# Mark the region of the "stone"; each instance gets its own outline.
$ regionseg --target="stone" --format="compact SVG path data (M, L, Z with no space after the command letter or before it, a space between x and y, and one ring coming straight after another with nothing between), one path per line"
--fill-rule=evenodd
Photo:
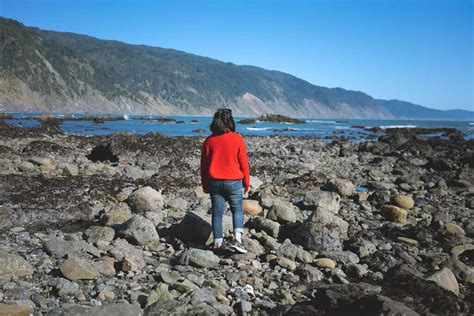
M113 258L109 257L103 257L101 260L95 263L95 266L99 273L106 276L112 277L116 275L115 265L115 261Z
M295 207L290 203L282 200L276 199L275 199L272 206L271 206L267 216L270 219L278 222L284 224L291 222L296 222L296 214L294 210Z
M293 260L283 257L278 257L275 261L275 263L281 267L286 269L290 271L292 271L296 269L296 262L293 261Z
M186 279L184 279L184 280L176 284L175 285L175 289L180 292L182 293L186 293L191 292L195 290L199 289L199 287L190 281Z
M262 182L259 178L252 176L250 176L250 183L251 187L257 190L263 185L263 180Z
M337 193L333 192L323 191L310 191L305 194L303 201L303 204L306 208L311 209L319 209L327 211L336 214L339 212L340 204L340 197Z
M70 280L86 280L95 279L99 276L99 272L96 269L91 263L84 259L80 258L73 258L68 259L62 263L59 267L60 270L65 277Z
M81 257L90 254L100 258L100 252L97 248L90 244L86 242L77 240L64 240L57 238L50 238L45 244L46 249L49 254L58 258L62 258L66 256L70 256Z
M283 243L277 248L277 254L278 254L290 259L295 260L295 259L301 262L311 262L313 258L312 258L311 254L310 254L299 246L292 244L290 240L289 239L285 239Z
M464 236L465 234L465 232L463 228L458 225L454 223L448 223L444 225L445 230L451 234L459 236Z
M410 197L405 195L398 194L392 197L392 203L397 206L406 209L410 209L414 207L414 202L413 198Z
M188 202L182 198L173 198L175 199L171 199L166 202L168 208L170 208L174 210L186 210L187 206L188 206Z
M253 218L248 222L250 226L258 231L263 231L275 238L277 238L279 234L280 229L280 225L279 223L263 217L256 217L254 218Z
M196 188L195 186L194 192L197 198L201 199L204 198L209 197L208 193L205 193L202 187L203 186L197 186Z
M207 268L212 268L218 266L221 259L211 251L194 248L192 248L183 252L183 253L180 259L180 263L186 265L193 265L198 267Z
M100 241L105 243L107 245L112 241L115 235L115 231L113 228L100 226L90 226L85 232L85 236L87 237L87 241L90 243L96 244Z
M27 276L31 276L33 273L33 268L31 264L27 262L24 258L17 254L13 253L9 253L4 251L0 251L0 278L22 277Z
M62 173L63 176L77 176L79 173L78 167L75 165L71 164L67 164L65 165L64 165Z
M361 258L366 257L376 252L377 250L376 246L370 241L366 240L361 240L352 246L357 250L357 252L359 257Z
M120 225L127 221L127 220L131 218L132 214L130 207L126 203L122 202L120 202L115 205L111 210L104 215L104 225L109 226L113 226Z
M241 300L238 304L239 304L239 309L241 313L248 313L252 311L252 305L249 301L245 300Z
M0 316L27 316L31 315L31 308L28 306L11 305L7 304L0 303Z
M129 244L126 240L122 239L116 239L113 243L113 248L109 251L112 255L117 261L122 261L122 267L123 271L127 272L132 271L139 271L145 267L146 265L142 252L134 247L133 245Z
M114 292L105 288L101 290L98 295L98 299L102 301L112 301L114 300L116 295L115 294Z
M338 251L342 250L342 241L347 238L347 233L349 224L341 218L334 214L334 213L323 208L324 209L319 209L313 212L304 224L298 234L303 240L303 246L311 250L322 251Z
M123 175L133 180L141 179L146 177L146 172L140 168L136 166L126 165L123 171Z
M297 272L302 278L304 280L308 282L318 282L322 281L325 277L323 273L317 268L311 265L307 264L303 264L297 271Z
M173 296L170 294L169 289L167 284L163 283L159 283L154 291L151 292L147 298L147 300L146 307L147 307L159 301L165 301L173 299Z
M451 270L447 268L444 268L438 271L437 271L427 278L427 280L433 281L439 285L441 287L452 292L456 295L459 295L459 285L456 279L456 278Z
M210 223L195 213L193 212L187 212L183 218L178 226L177 231L179 238L183 241L189 242L197 245L201 244L205 244L209 239L211 235L212 231L212 227Z
M380 190L389 190L395 187L394 183L386 182L372 181L368 181L367 183L367 187L371 189Z
M126 238L139 245L145 246L151 243L155 242L159 242L159 236L157 231L154 225L151 221L144 217L135 213L131 218L124 223L120 231L121 234Z
M79 290L79 285L75 282L68 280L64 278L58 278L56 281L55 288L57 289L59 296L63 296L72 295L76 294Z
M163 281L168 284L172 285L176 283L181 277L178 272L174 271L166 270L164 270L160 272L160 276Z
M243 199L243 206L244 214L250 216L257 216L262 213L263 209L260 205L258 201L254 200Z
M333 269L336 267L336 262L333 260L329 258L320 258L315 260L314 260L313 264L318 267L320 268L324 268Z
M145 186L140 188L135 191L129 196L127 200L129 205L134 212L143 213L150 211L155 211L162 208L164 204L164 200L162 194L149 186Z
M408 214L407 210L396 206L387 204L383 206L382 210L384 215L386 219L394 222L403 224L407 221L406 220Z
M349 196L353 193L355 187L353 183L351 181L344 179L336 178L338 179L333 179L329 181L328 185L334 189L340 196L345 198Z
M26 161L22 161L19 165L18 168L20 171L25 172L29 172L35 170L35 166L30 162Z

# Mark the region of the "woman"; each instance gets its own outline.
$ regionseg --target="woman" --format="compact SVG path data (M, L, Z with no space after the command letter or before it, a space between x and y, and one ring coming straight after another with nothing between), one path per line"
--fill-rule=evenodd
M241 253L247 252L242 243L243 223L242 188L243 186L245 193L249 190L250 184L249 167L247 153L244 141L240 134L235 133L235 123L230 109L218 109L214 116L213 121L210 127L212 135L206 138L202 147L201 158L201 179L204 192L210 194L212 205L212 223L214 242L213 249L220 249L223 245L223 237L222 220L225 209L225 200L229 203L233 216L233 220L234 238L229 247Z

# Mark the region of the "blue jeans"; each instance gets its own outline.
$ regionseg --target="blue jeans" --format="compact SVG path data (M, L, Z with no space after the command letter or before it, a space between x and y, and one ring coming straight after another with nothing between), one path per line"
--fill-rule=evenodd
M242 180L219 180L211 179L209 182L209 192L211 197L212 207L212 224L214 240L214 243L222 243L223 239L223 234L222 221L225 210L225 201L228 202L233 215L233 226L234 232L238 232L243 233L243 222L244 218L243 213L242 196Z

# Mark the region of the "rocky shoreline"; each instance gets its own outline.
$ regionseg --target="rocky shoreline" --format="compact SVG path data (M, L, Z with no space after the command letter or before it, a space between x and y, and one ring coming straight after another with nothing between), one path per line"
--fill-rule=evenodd
M138 135L120 134L93 137L65 135L52 123L30 128L12 127L0 122L0 314L29 315L104 315L213 314L278 314L415 315L419 314L470 315L474 310L474 142L464 140L454 133L446 134L451 139L425 138L409 129L388 130L379 140L356 143L341 139L329 143L313 138L276 136L264 137L245 137L249 153L253 188L245 202L246 218L244 243L249 254L211 253L206 245L210 240L210 199L199 188L199 155L203 137L167 137L157 134ZM223 221L228 235L233 224L228 212Z

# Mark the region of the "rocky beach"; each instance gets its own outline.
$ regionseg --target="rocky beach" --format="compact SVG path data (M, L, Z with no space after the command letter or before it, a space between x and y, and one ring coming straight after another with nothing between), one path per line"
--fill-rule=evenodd
M53 120L36 127L12 127L0 120L0 315L86 315L247 314L266 315L472 315L474 311L474 144L451 129L442 137L424 137L429 131L413 129L387 129L381 138L358 142L337 138L329 141L316 138L283 136L245 136L250 163L252 188L244 203L246 213L244 243L249 253L211 252L210 199L200 188L199 167L200 150L204 137L169 137L154 133L143 135L117 133L107 136L64 135ZM224 218L225 233L230 237L232 218L228 211Z

